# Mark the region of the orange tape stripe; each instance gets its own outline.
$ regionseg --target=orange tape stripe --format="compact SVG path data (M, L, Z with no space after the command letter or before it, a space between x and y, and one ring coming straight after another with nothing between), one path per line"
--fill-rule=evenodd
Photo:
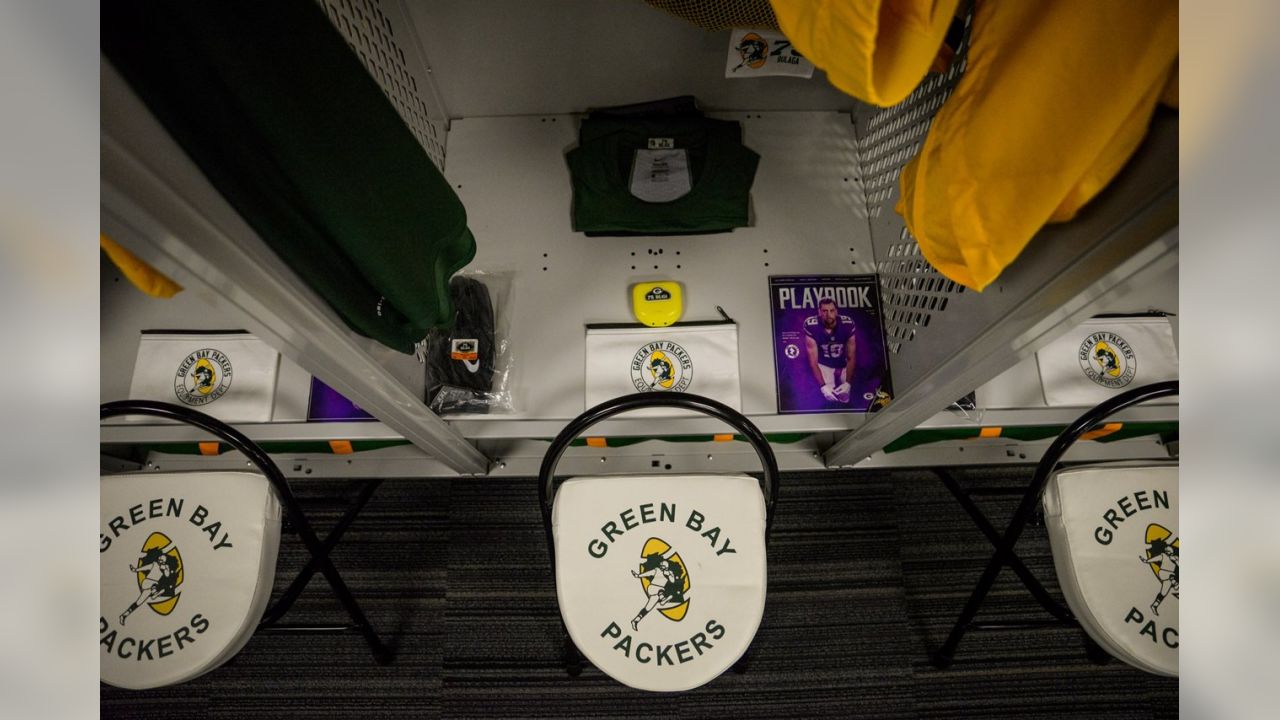
M1093 440L1113 434L1123 427L1123 423L1117 422L1103 424L1101 428L1089 431L1080 436L1079 440L1084 441Z
M352 444L349 440L330 440L329 445L333 453L341 455L348 454L353 454L354 450Z
M714 442L731 442L734 438L733 434L716 434L712 437Z
M586 445L590 447L601 448L606 447L606 439L603 437L586 437Z
M202 456L217 456L219 453L220 443L216 441L211 442L199 442L198 445L199 451Z
M981 427L979 437L984 438L993 438L1000 437L1002 432L1002 427Z

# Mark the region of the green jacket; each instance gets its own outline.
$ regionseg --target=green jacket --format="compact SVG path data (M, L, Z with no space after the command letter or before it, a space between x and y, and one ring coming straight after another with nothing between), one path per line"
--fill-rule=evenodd
M101 47L107 58L211 182L265 242L357 332L406 353L432 329L453 320L448 291L449 277L473 259L476 249L461 202L355 54L314 0L163 2L115 0L102 6Z

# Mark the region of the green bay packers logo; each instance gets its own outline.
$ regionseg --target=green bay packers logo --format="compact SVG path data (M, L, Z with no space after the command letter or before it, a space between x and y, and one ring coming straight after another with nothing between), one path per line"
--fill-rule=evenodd
M129 571L135 573L140 594L119 616L119 622L123 626L130 615L144 605L161 616L169 615L177 605L184 577L184 569L181 554L172 540L162 532L152 532L145 541L140 551L136 564L129 565Z
M1137 368L1136 356L1131 346L1122 337L1110 332L1103 331L1087 336L1078 350L1078 361L1083 372L1092 381L1104 387L1115 389L1122 388L1134 380Z
M1145 535L1146 550L1138 557L1142 563L1147 565L1161 585L1150 607L1153 615L1159 615L1159 606L1171 594L1176 600L1179 596L1179 553L1180 539L1174 537L1170 530L1158 524L1153 523L1148 525Z
M656 341L642 346L633 356L631 363L631 379L636 390L642 392L661 391L684 392L692 382L693 372L692 361L687 351L678 344L668 341Z
M738 52L741 62L732 70L735 71L744 66L754 69L758 69L766 64L769 53L768 42L761 36L753 32L749 32L743 36L734 49Z
M187 356L179 366L175 374L174 389L176 397L185 404L195 406L206 405L223 396L230 387L233 375L231 362L227 356L217 349L206 348L194 352Z
M656 608L667 619L678 622L683 620L688 610L691 584L686 565L678 552L662 539L651 536L642 547L639 569L631 571L632 576L639 579L646 598L645 604L631 621L632 628L637 631L643 618Z

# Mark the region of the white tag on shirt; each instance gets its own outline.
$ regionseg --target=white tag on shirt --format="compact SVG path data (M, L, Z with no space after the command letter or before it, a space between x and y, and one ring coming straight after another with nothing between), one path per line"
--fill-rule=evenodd
M725 78L784 76L811 78L814 71L814 65L797 51L783 34L776 31L759 29L755 30L734 28L731 33L725 72Z
M648 138L648 149L652 150L657 149L674 149L674 138Z
M630 191L633 196L646 202L663 203L675 200L689 193L692 187L687 151L682 149L649 150L639 149L635 151L630 181Z

